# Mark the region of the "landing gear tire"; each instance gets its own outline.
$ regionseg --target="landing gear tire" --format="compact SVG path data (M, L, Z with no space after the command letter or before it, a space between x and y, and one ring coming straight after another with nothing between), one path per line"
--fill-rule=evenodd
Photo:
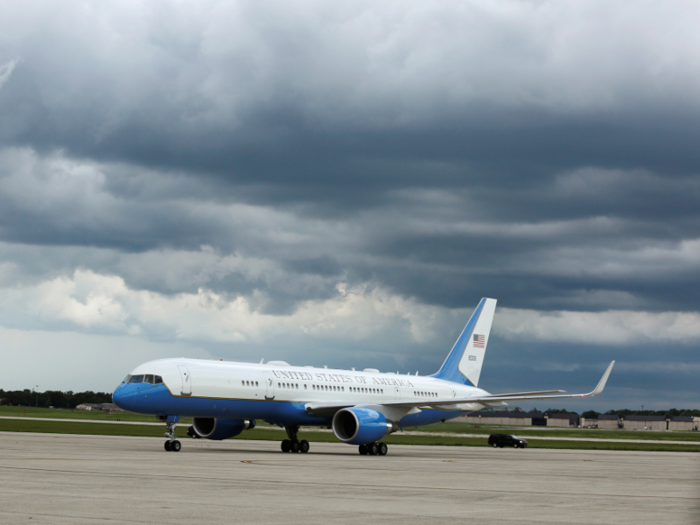
M167 441L164 443L164 447L165 451L172 451L172 443L171 441Z
M178 452L181 450L181 445L180 441L176 440L171 443L171 451Z
M364 444L363 444L359 446L359 453L362 455L367 455L368 453L368 446Z
M303 453L307 453L309 450L310 446L308 441L307 440L303 440L299 442L299 451Z
M290 451L294 453L298 453L300 450L300 446L299 442L295 441L291 443L291 447Z
M292 443L291 442L290 440L286 439L281 442L281 450L286 453L286 452L290 452Z
M378 453L378 446L376 442L368 445L368 451L369 455L376 456Z
M388 446L384 443L383 442L378 444L378 454L382 456L388 455L387 454L388 450Z

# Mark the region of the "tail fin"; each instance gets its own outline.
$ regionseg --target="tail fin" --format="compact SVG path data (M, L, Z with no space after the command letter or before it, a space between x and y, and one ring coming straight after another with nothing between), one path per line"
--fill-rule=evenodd
M483 297L479 304L438 372L431 377L463 384L477 386L489 338L497 300Z

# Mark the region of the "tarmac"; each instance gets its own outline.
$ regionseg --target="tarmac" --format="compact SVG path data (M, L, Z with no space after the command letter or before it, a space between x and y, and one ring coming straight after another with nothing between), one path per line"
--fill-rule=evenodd
M391 446L386 457L359 456L357 448L341 444L312 443L309 454L281 453L278 442L238 440L219 442L186 439L180 453L163 451L163 439L149 438L2 432L0 436L0 523L5 524L167 523L197 525L215 523L258 524L480 524L700 524L700 454L688 453L526 449L495 449L483 447Z

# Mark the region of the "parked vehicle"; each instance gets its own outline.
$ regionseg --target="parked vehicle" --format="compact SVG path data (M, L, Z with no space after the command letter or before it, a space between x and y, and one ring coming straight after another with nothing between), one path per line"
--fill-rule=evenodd
M504 448L504 446L516 448L526 448L528 444L527 440L518 437L513 435L501 434L491 434L488 440L488 444L494 447Z

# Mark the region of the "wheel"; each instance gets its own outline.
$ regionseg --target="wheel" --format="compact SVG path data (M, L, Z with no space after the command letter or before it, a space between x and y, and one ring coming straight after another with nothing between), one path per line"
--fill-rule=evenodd
M497 448L498 446L497 442L496 444L495 442L493 445L494 448Z
M499 448L504 448L504 446L502 445L498 445Z
M177 440L176 440L171 443L171 450L175 452L179 452L181 449L181 442Z
M359 453L362 455L367 455L368 453L368 449L367 445L363 444L359 446Z
M300 445L298 441L295 441L291 443L290 451L294 453L298 453L300 450Z
M286 439L281 442L281 450L286 453L287 451L288 453L291 449L291 441L287 439Z
M388 446L384 443L383 442L378 444L378 454L382 456L384 456L387 454L388 450Z
M299 442L300 452L305 453L307 453L309 450L310 446L308 441L307 440L303 440Z
M368 445L368 449L369 455L376 456L378 453L378 446L376 442Z
M519 446L518 444L514 444L514 448L516 449L520 447Z
M172 450L171 441L166 441L164 444L164 448L166 451L170 451Z

